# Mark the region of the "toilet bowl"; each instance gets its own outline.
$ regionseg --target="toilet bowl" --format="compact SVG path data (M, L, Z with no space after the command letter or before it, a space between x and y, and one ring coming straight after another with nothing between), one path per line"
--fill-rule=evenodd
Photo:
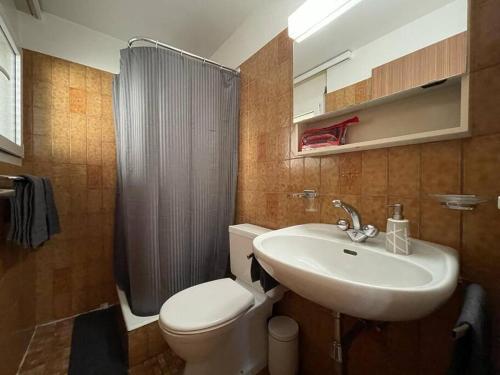
M203 375L222 374L226 375L247 374L256 374L267 366L267 320L272 315L272 305L282 297L285 289L279 286L265 293L258 282L253 284L250 279L250 262L246 256L252 252L252 239L267 230L250 224L242 224L230 227L231 271L237 275L236 280L226 278L203 283L181 291L167 300L162 307L159 316L159 323L163 336L173 351L186 361L184 375Z

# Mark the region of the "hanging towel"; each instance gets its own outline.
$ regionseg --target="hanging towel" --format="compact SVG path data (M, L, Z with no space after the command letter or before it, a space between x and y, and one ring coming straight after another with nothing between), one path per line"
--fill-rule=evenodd
M257 260L254 255L252 255L251 272L251 278L252 282L259 280L264 292L266 292L274 288L279 285L278 281L271 277L262 267Z
M486 294L483 288L477 284L471 284L465 289L464 303L459 317L456 323L456 327L467 323L469 327L465 335L457 340L453 351L452 362L447 375L487 375L491 374L489 351L490 344L486 300Z
M55 234L60 232L60 227L57 209L56 207L51 181L46 177L42 177L43 182L45 191L45 200L47 212L47 216L48 232L49 238Z
M22 176L27 180L27 185L29 193L28 202L27 206L29 211L28 214L29 220L26 227L29 234L29 241L27 242L29 246L35 248L39 246L44 242L49 239L49 235L47 221L47 208L45 194L45 187L42 178L29 175Z
M22 209L22 205L24 194L24 190L25 184L20 181L14 181L13 184L15 195L12 197L10 197L11 217L11 221L10 229L8 234L7 239L11 241L20 242L21 240L22 226L22 216L23 212Z
M22 175L23 179L14 181L15 196L10 199L11 207L11 227L8 235L8 239L26 248L30 247L35 248L41 245L53 235L60 232L59 220L53 194L52 187L48 179L29 175Z

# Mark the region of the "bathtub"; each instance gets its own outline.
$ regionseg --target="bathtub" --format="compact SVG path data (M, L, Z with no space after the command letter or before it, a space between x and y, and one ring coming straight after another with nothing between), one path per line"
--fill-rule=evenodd
M116 286L118 296L122 314L125 325L128 332L132 331L147 325L158 321L159 315L143 316L138 316L132 313L126 294L119 286Z

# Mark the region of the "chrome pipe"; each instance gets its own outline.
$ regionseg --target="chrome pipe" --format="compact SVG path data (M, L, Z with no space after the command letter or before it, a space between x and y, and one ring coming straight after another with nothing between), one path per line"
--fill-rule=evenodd
M205 63L215 66L219 67L219 68L233 73L239 75L239 71L225 66L211 60L177 48L150 38L142 37L135 37L128 40L128 47L132 48L133 44L137 42L144 42L154 44L156 48L161 47L181 54L182 55L186 55L194 59L199 60Z

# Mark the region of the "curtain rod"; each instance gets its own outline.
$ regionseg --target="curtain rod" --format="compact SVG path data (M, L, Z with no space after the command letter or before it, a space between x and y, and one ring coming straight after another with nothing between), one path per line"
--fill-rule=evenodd
M157 47L159 46L163 48L177 52L182 55L186 55L192 58L203 61L205 63L216 66L220 68L231 72L239 75L239 72L237 70L227 67L216 62L199 56L194 54L177 48L161 42L149 38L143 37L133 37L128 42L128 47L131 48L134 43L139 42L145 42L153 44Z

